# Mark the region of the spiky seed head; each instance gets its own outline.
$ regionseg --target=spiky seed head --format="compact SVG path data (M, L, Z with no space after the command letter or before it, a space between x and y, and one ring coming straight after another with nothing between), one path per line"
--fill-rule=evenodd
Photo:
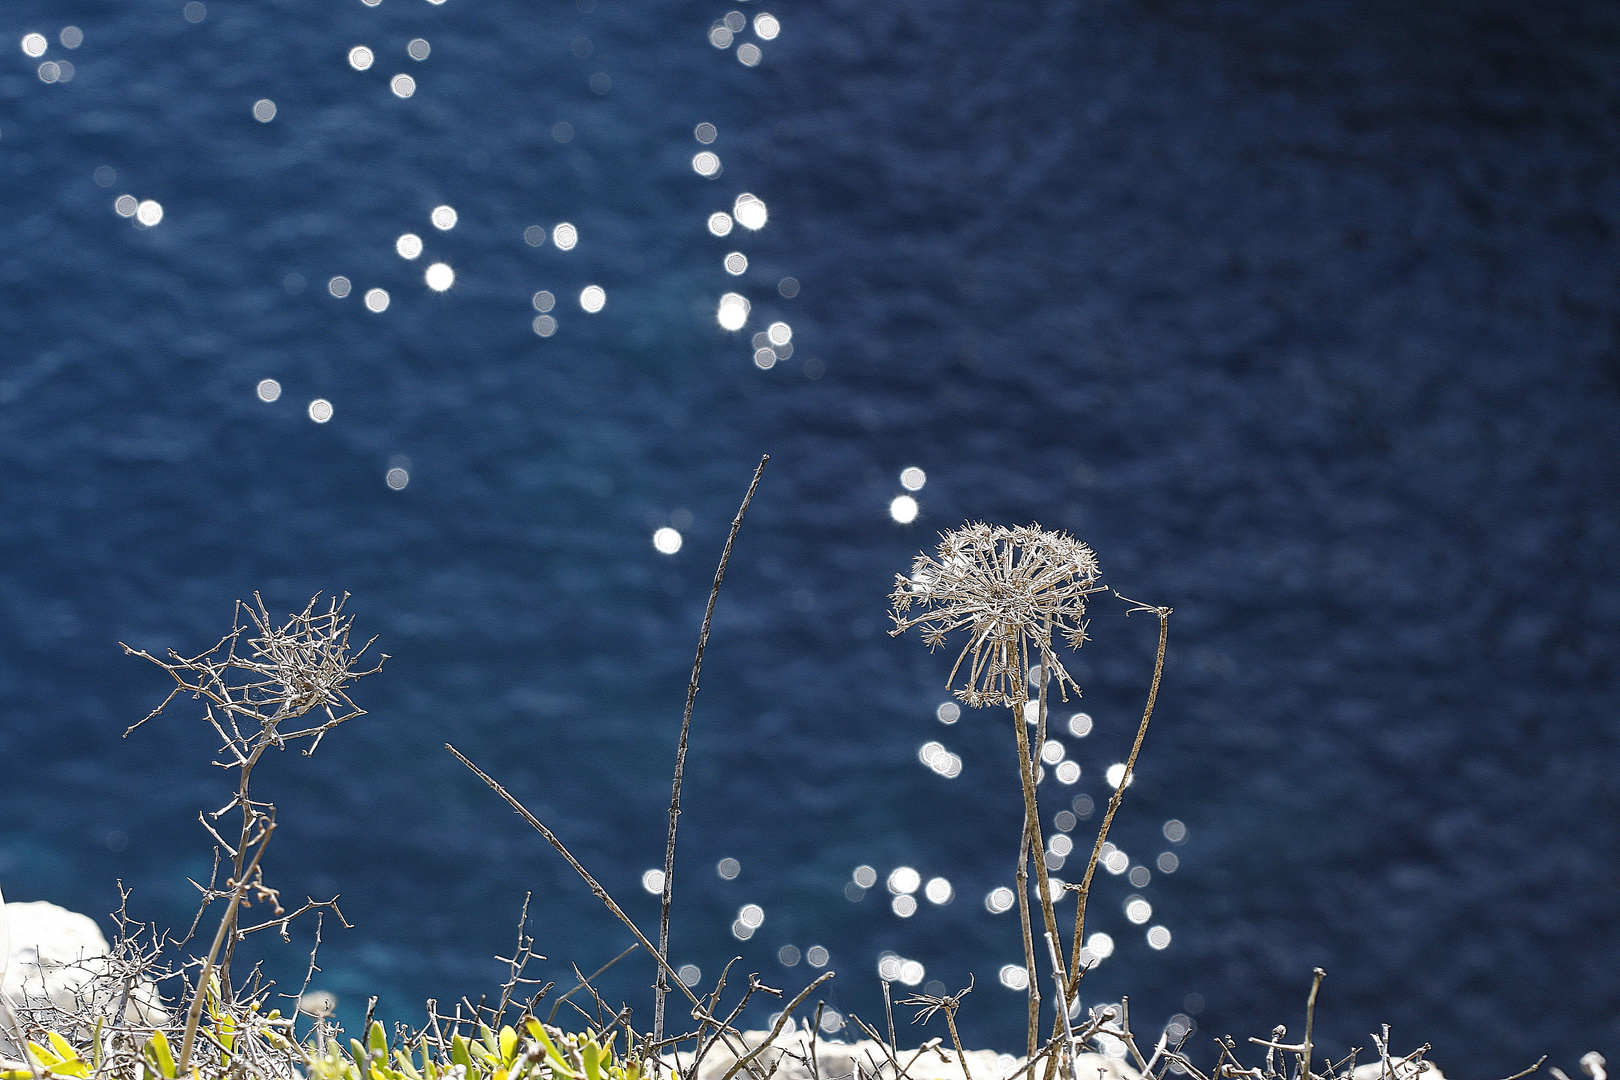
M936 555L918 554L910 575L897 575L892 600L893 637L916 625L931 650L944 646L948 634L965 628L969 635L947 681L953 684L964 660L971 660L965 683L953 693L969 706L1012 705L1027 699L1026 684L1032 649L1066 701L1068 689L1080 690L1051 648L1052 633L1059 632L1074 649L1086 641L1085 596L1100 590L1097 557L1087 545L1060 531L1044 531L1037 525L1006 527L972 523L943 534ZM923 609L919 615L908 615L914 605Z

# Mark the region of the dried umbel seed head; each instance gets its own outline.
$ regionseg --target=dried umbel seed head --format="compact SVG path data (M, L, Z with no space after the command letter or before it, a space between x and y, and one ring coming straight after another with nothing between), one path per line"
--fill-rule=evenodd
M947 634L966 628L969 637L947 680L953 683L964 660L972 657L965 683L954 695L971 706L1016 704L1027 699L1026 681L1033 650L1066 701L1068 689L1080 690L1050 648L1054 630L1076 649L1085 641L1085 596L1102 589L1097 583L1100 572L1093 550L1064 532L1042 531L1038 525L1010 528L977 523L943 534L937 555L918 554L910 575L897 575L893 599L893 636L917 625L931 650L945 644ZM920 615L907 616L914 604L924 609Z

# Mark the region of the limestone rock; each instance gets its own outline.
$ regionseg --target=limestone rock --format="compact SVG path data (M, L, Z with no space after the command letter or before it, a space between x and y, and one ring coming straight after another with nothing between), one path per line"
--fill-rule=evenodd
M67 1034L74 1027L81 1038L89 1033L97 1017L112 1019L127 989L114 974L109 958L110 948L98 925L88 917L47 902L5 903L0 927L9 922L9 946L0 958L0 984L22 1020L49 1025ZM132 1023L161 1023L167 1017L154 984L140 979L128 992L125 1020ZM5 1034L0 1032L0 1053L15 1055L17 1051Z
M1442 1071L1432 1063L1425 1060L1413 1061L1393 1055L1390 1059L1394 1080L1445 1080ZM1383 1063L1379 1060L1356 1066L1351 1080L1390 1080Z
M846 1080L851 1077L874 1077L880 1080L894 1080L896 1072L883 1045L868 1039L850 1043L815 1039L816 1067L820 1080ZM812 1080L809 1058L811 1038L806 1030L785 1031L756 1060L772 1080ZM911 1080L964 1080L961 1062L949 1043L899 1051L897 1058ZM971 1080L1004 1080L1019 1070L1024 1060L988 1050L965 1052ZM1080 1054L1077 1075L1084 1080L1141 1080L1135 1070L1103 1054ZM703 1059L693 1080L721 1080L737 1059L723 1044L716 1043ZM768 1031L743 1031L741 1041L748 1051L768 1041ZM677 1058L684 1077L691 1063L692 1053L683 1050ZM666 1057L666 1062L675 1066L676 1058ZM1422 1080L1437 1080L1432 1075Z

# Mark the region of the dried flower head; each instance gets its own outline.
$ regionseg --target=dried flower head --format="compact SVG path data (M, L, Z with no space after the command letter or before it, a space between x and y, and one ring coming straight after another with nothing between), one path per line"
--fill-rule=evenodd
M1086 639L1085 596L1102 588L1097 582L1100 572L1093 550L1063 532L1042 531L1038 525L1011 528L977 523L943 534L937 556L918 554L910 576L896 575L892 637L918 625L930 650L944 645L948 633L966 627L970 635L946 682L953 683L964 659L972 658L965 685L954 694L968 706L1014 705L1027 699L1026 682L1032 647L1066 701L1068 688L1080 689L1052 652L1052 632L1061 632L1071 647L1078 648ZM920 615L905 616L915 603L925 609Z
M318 595L300 612L278 626L272 620L257 593L253 607L239 601L234 628L209 651L190 659L170 650L168 662L124 645L126 653L147 658L168 671L178 684L161 705L129 731L161 712L176 696L186 693L204 700L206 718L222 736L235 764L246 763L258 741L279 747L292 740L311 737L313 741L305 753L310 755L328 730L365 713L349 699L346 688L353 680L378 671L386 654L369 670L357 667L370 642L353 652L349 640L352 617L342 613L347 596L332 599L324 611L317 608ZM296 730L282 731L280 724L299 719L316 710L325 718Z

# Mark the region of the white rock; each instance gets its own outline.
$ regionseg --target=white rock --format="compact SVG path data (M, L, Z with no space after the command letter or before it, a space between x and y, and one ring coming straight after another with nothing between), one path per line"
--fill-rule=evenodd
M68 1028L77 1028L78 1037L87 1037L97 1017L112 1018L126 990L121 981L112 978L108 943L96 923L88 917L47 902L4 903L0 930L9 922L9 944L0 956L0 985L19 1015L44 1023L74 1037ZM143 979L130 989L124 1016L127 1022L162 1023L166 1016L154 984ZM0 1053L13 1054L18 1052L4 1032L0 1032Z
M849 1043L815 1039L817 1071L822 1080L843 1080L856 1075L892 1080L896 1074L884 1045L870 1040ZM808 1065L810 1033L802 1030L785 1031L756 1060L772 1080L811 1080L812 1074ZM964 1080L962 1066L954 1049L946 1042L937 1046L899 1051L898 1060L912 1080ZM1023 1059L1006 1059L1013 1063L1006 1067L996 1051L980 1050L965 1052L971 1080L1005 1080L1022 1069ZM1077 1075L1085 1080L1141 1080L1134 1069L1101 1054L1083 1053L1077 1063ZM717 1041L700 1063L695 1080L720 1080L737 1059L728 1049ZM741 1041L749 1051L767 1041L768 1031L748 1031L741 1034ZM690 1051L679 1052L679 1064L684 1077L693 1057ZM674 1065L676 1059L666 1056L665 1064Z
M1391 1056L1390 1061L1394 1080L1445 1080L1444 1075L1438 1067L1426 1060L1411 1062L1401 1056ZM1382 1061L1374 1061L1356 1066L1351 1080L1391 1080Z

